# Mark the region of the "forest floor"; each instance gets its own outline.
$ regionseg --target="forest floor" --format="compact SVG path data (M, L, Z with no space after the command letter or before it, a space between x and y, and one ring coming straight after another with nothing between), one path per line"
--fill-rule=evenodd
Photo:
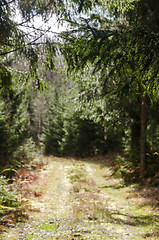
M136 240L145 239L159 239L159 210L154 199L150 196L144 195L146 188L138 189L135 185L125 186L123 180L112 176L111 168L107 159L85 159L81 160L58 158L51 157L47 159L47 164L33 171L39 176L28 187L30 190L30 195L24 194L28 190L23 191L23 200L26 207L28 216L25 222L17 223L15 227L9 228L0 234L0 239L9 240L49 239L74 240L93 239L91 240L110 239L125 240L132 239Z

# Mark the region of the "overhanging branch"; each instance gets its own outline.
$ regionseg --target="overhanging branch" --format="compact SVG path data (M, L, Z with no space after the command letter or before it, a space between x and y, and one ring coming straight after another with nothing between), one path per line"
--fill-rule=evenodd
M21 49L27 47L25 46L34 45L36 44L34 43L38 44L42 44L40 42L38 43L35 42L37 41L48 32L51 28L51 26L49 29L40 35L40 36L26 44L18 47L9 51L4 52L0 53L0 56L4 56L11 53L15 52Z

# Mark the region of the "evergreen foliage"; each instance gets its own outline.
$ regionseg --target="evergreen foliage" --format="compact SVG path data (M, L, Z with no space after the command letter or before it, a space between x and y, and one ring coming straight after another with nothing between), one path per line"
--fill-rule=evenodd
M20 203L18 201L16 198L17 196L17 191L15 191L8 189L12 186L8 186L7 181L3 176L0 176L0 206L1 208L5 206L6 207L18 207Z
M91 120L84 118L83 120L81 117L82 112L75 112L69 119L65 120L64 125L64 131L65 133L63 137L61 145L62 151L63 154L68 155L73 155L81 157L92 156L93 156L98 153L99 154L103 154L104 152L104 134L102 126L99 124L95 123Z
M90 17L77 19L76 21L69 21L73 29L62 34L62 37L66 40L61 52L64 54L69 66L69 70L76 72L80 70L84 70L90 63L94 66L93 74L98 73L101 78L101 84L103 88L103 96L114 95L123 105L123 109L128 112L129 121L132 132L131 136L132 138L132 151L139 155L136 148L139 144L140 156L140 172L142 178L145 174L146 141L147 127L148 122L147 111L152 102L158 101L158 58L156 54L159 51L155 48L158 46L158 34L157 26L158 18L155 12L158 8L158 3L155 10L149 2L150 1L139 1L138 3L133 1L134 7L127 12L123 12L118 9L110 10L114 15L113 19L106 17L97 15L93 15ZM135 143L134 138L137 133L138 127L139 129L138 138ZM152 20L154 26L151 30L149 24Z
M157 1L140 0L136 1L130 0L119 0L103 1L99 0L81 1L72 0L60 1L43 0L35 1L5 0L0 2L0 114L0 164L7 164L14 158L19 161L26 157L26 148L34 149L35 145L39 148L43 146L45 154L86 156L113 151L121 151L125 149L129 154L129 159L136 167L140 167L140 174L142 178L150 175L146 169L146 163L149 167L153 161L158 170L158 142L159 136L158 127L158 104L159 96L158 92L159 64L158 56L159 42L159 19L158 15L159 5ZM58 23L68 22L69 29L61 34L55 33L49 26L49 18L56 16ZM63 54L65 59L59 60L63 62L59 68L66 68L66 59L68 70L67 83L62 81L61 74L55 74L57 54ZM37 27L34 23L38 17L43 20L45 27ZM14 14L19 14L20 20L14 18ZM45 91L40 94L36 88ZM153 166L151 173L155 171Z
M47 107L46 118L44 123L43 134L43 138L42 136L44 147L44 153L47 154L57 155L61 155L60 144L62 140L63 134L63 112L64 108L62 105L61 99L59 95L59 93L55 88L55 90L50 92L49 97L48 95L46 99L47 103Z
M24 93L25 92L14 91L9 90L7 91L3 91L1 94L1 101L0 99L1 105L1 142L0 146L1 158L1 164L6 163L11 159L13 158L15 152L19 145L22 145L24 140L28 137L29 121L27 110L27 104L25 100Z
M70 90L64 87L65 91L57 89L51 91L46 95L47 109L45 117L43 128L43 132L41 140L44 145L44 150L45 154L51 154L59 156L64 155L78 156L82 157L104 152L104 142L103 127L99 124L95 123L93 120L87 119L83 112L79 112L76 108L78 104L74 102L77 91L76 87L73 91L73 88ZM83 113L83 118L81 117Z

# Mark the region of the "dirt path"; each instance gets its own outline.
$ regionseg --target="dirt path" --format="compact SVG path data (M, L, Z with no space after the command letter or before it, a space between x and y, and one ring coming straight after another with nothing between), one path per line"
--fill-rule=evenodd
M159 239L159 214L158 209L148 204L145 199L140 197L131 187L124 187L122 180L113 178L110 170L105 161L79 161L72 159L62 159L52 158L47 166L41 171L39 181L31 187L41 193L39 197L34 197L30 202L32 208L36 208L37 212L30 212L30 218L25 224L21 223L17 224L16 228L11 229L3 235L1 239L5 240L40 239L59 239L63 240L86 239L98 240L103 239L113 239L122 240L132 239L136 240L145 239Z

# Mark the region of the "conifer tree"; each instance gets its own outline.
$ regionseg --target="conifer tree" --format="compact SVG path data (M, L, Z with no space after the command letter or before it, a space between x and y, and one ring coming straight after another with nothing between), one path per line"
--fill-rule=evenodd
M84 69L88 63L92 63L94 66L94 73L98 72L101 77L101 81L103 85L103 91L106 96L109 93L115 94L121 99L128 98L132 104L136 105L139 110L135 120L135 115L130 111L131 118L136 122L132 130L132 136L134 139L136 135L140 143L140 174L142 179L145 175L146 147L146 135L147 129L146 110L148 106L147 103L147 96L151 97L151 101L155 101L157 90L156 83L158 76L158 59L156 53L159 51L155 48L158 46L158 32L157 25L158 21L157 10L159 6L155 3L156 8L148 1L144 1L131 1L131 9L129 6L129 11L122 10L120 5L116 5L125 1L118 1L118 3L111 1L111 8L109 3L105 5L110 14L102 16L94 13L86 18L77 19L69 22L72 24L72 31L65 32L62 36L65 40L65 44L62 50L67 60L70 71L76 71L80 69ZM136 146L137 142L132 142L132 146ZM153 22L153 27L151 30L150 26ZM125 2L130 3L130 1L126 1Z

